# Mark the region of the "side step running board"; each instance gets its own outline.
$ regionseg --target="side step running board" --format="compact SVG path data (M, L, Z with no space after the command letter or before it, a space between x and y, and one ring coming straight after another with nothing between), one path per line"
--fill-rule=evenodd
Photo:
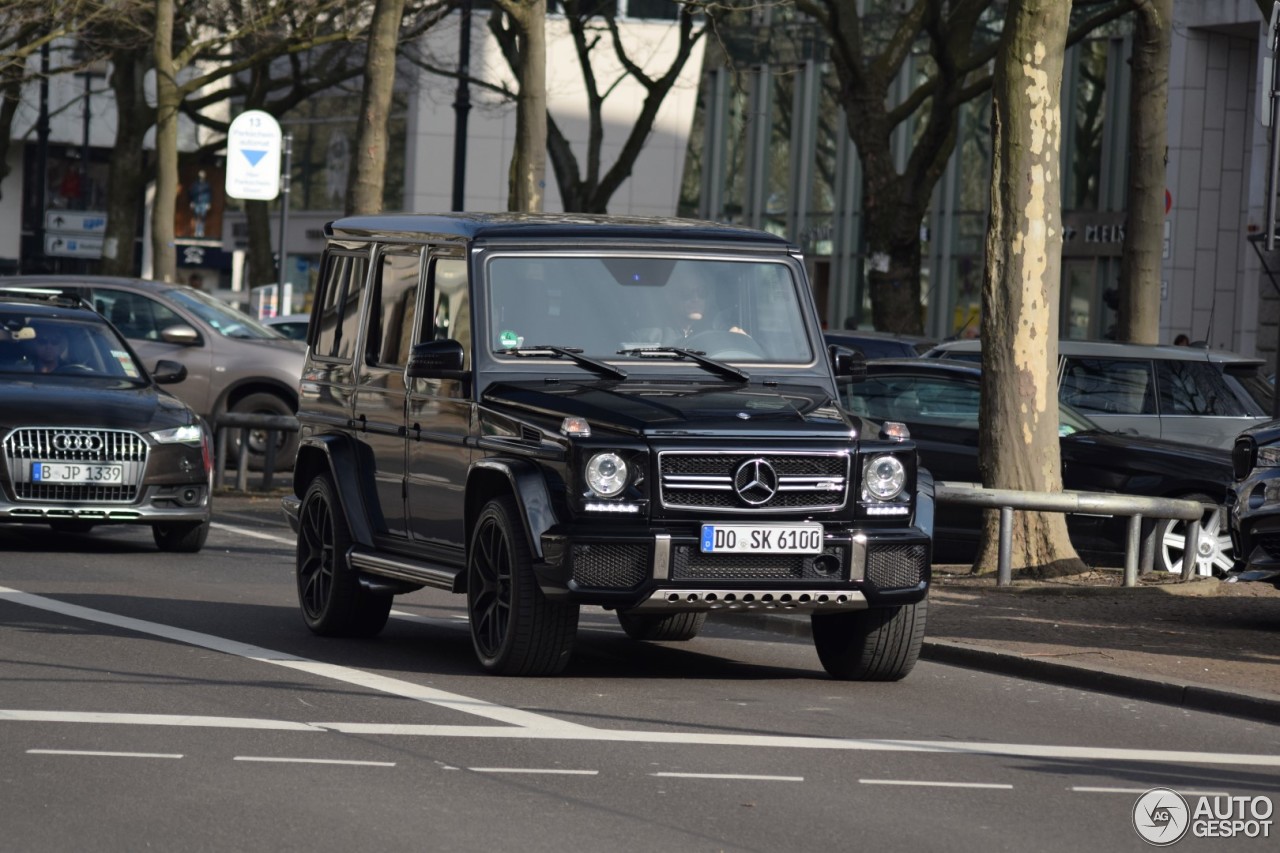
M424 586L455 592L461 591L462 569L437 564L391 558L385 555L368 552L354 546L348 556L350 565L358 571Z

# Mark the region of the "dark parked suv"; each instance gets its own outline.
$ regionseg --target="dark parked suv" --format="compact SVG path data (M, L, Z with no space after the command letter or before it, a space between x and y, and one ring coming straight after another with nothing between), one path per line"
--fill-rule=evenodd
M917 468L915 447L900 424L876 424L841 412L836 379L856 380L859 357L824 345L798 249L766 233L710 223L575 216L473 215L358 216L331 223L312 314L298 417L302 425L293 491L283 506L297 534L297 583L303 619L318 634L373 635L385 625L393 595L429 586L465 594L474 649L484 669L501 674L553 674L567 665L582 604L614 609L626 634L638 640L691 640L711 609L784 609L810 613L818 658L837 679L901 679L915 664L923 638L931 560L932 479Z

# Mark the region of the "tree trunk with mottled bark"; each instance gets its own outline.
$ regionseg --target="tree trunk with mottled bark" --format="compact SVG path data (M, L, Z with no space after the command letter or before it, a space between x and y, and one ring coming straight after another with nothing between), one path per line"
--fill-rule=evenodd
M1136 9L1129 111L1130 121L1126 227L1121 265L1116 339L1147 344L1159 343L1160 296L1165 208L1167 145L1167 107L1173 0L1135 0Z
M177 69L173 53L173 35L175 19L174 0L156 0L156 27L153 45L156 83L156 131L155 138L157 166L151 225L152 263L152 278L171 283L176 280L175 222L178 167L178 113L181 99L176 78Z
M99 268L101 275L132 276L137 274L136 244L140 218L144 215L143 190L147 183L146 157L143 145L146 133L155 121L155 110L147 102L144 89L144 79L150 63L137 50L127 49L113 53L110 83L116 106L116 137L109 155L109 169L106 202L107 221L102 259Z
M364 85L361 106L361 119L358 123L354 167L346 202L346 213L351 214L367 214L379 212L383 207L388 140L388 124L396 71L396 49L405 0L376 0L371 24L366 57Z
M510 166L508 210L520 212L540 212L544 207L547 133L546 52L546 0L497 0L498 5L514 23L518 32L520 65L516 72L518 81L515 148Z
M1062 241L1061 204L1061 128L1060 95L1069 6L1057 0L1011 0L1005 21L1004 38L994 76L992 117L993 173L982 299L984 318L982 330L983 363L979 460L985 486L1036 492L1060 492L1062 487L1058 431L1059 411L1056 389L1057 339ZM1065 517L1057 513L1017 512L1013 531L1013 568L1038 576L1074 573L1085 569L1069 539ZM998 546L998 525L993 511L984 528L975 571L994 570Z

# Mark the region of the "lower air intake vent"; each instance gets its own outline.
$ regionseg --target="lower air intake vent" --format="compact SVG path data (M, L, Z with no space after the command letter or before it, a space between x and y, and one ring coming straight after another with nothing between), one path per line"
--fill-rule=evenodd
M921 543L910 545L896 545L874 548L868 552L866 566L866 580L871 586L882 589L908 588L917 586L924 577L928 564L927 547Z
M571 556L573 581L581 587L625 589L634 588L646 579L651 558L651 550L646 544L586 544L573 546Z

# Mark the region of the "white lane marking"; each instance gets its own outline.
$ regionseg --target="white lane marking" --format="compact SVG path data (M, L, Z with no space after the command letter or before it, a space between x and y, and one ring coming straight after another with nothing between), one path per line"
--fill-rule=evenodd
M98 751L80 750L38 749L28 749L26 754L55 755L104 757L150 758L179 759L185 757L181 754L164 754L129 752Z
M673 778L706 779L760 781L773 781L804 782L804 776L783 776L740 774L700 773L656 772L648 775L656 777Z
M274 534L270 534L217 522L211 522L212 528L246 536L280 543L292 547L296 547L297 538L288 538L280 536Z
M280 720L182 715L87 712L71 712L0 709L0 721L53 722L144 725L186 727L203 727L323 732L323 728L307 724Z
M269 763L289 763L360 766L395 767L396 762L386 762L359 760L349 760L302 758L258 756L234 756L233 761Z
M1170 762L1223 765L1280 767L1280 755L1172 751L978 742L881 740L682 732L634 731L597 729L571 724L530 727L485 726L411 725L331 722L292 723L280 720L273 728L315 730L349 734L426 737L445 737L631 743L708 746L727 746L881 752L947 753L969 756L989 756L1086 761L1111 761ZM228 728L260 728L261 720L247 727L243 718L185 717L179 716L29 711L0 709L0 721L73 722L85 723L124 722L143 724L207 726L224 725Z
M1073 786L1069 789L1074 792L1095 793L1144 794L1151 788L1129 788L1107 787ZM1226 792L1186 790L1179 788L1178 792L1186 796L1226 797L1230 795Z
M486 701L337 665L324 663L273 650L202 633L100 611L0 586L0 599L42 610L146 634L286 668L388 694L424 702L511 725L566 730L586 728L577 724L491 703Z
M814 737L720 734L701 732L649 732L598 729L370 673L303 658L210 635L90 609L0 586L0 600L113 626L292 669L381 692L417 700L508 724L504 727L377 724L330 722L312 722L309 726L346 733L443 737L471 737L764 747L806 749L928 752L973 755L1100 761L1172 762L1280 767L1280 755L1194 752L975 742L831 739ZM0 710L0 719L25 719L6 715L28 715L42 712ZM84 716L83 722L95 722L91 714Z
M581 770L546 768L514 768L492 767L469 767L468 770L478 773L527 774L568 775L587 775L594 776L599 774L599 770Z
M933 781L876 779L858 779L860 784L873 785L912 786L993 789L1012 789L1014 785L999 783L976 783Z

